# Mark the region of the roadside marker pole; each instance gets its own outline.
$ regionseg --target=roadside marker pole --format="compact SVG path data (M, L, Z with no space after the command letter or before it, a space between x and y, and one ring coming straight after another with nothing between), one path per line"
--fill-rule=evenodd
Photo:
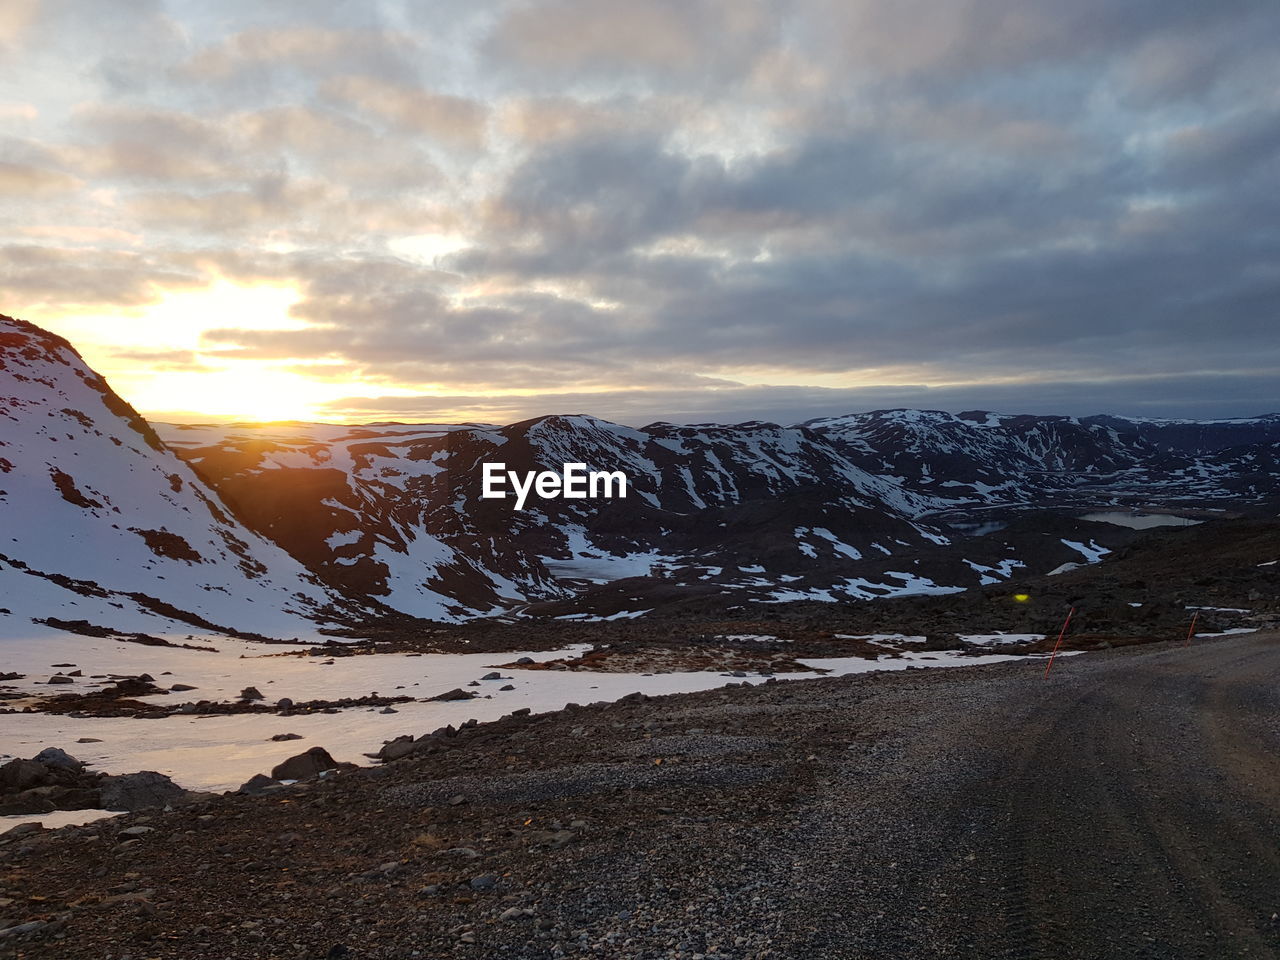
M1184 643L1184 647L1189 645L1194 634L1194 632L1198 618L1199 611L1195 611Z
M1045 671L1044 677L1047 679L1055 658L1063 640L1066 631L1074 612L1074 606L1072 606L1065 620Z

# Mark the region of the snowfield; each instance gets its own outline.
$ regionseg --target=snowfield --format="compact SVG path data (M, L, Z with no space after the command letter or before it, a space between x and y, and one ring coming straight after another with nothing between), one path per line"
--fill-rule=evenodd
M335 713L282 716L270 713L154 719L74 717L38 713L6 715L0 729L0 759L32 756L47 746L61 747L99 771L115 774L147 769L164 773L189 790L232 791L253 776L312 746L324 746L337 760L369 764L363 754L376 752L383 742L405 733L417 735L471 719L491 721L522 707L539 713L561 709L567 704L612 701L636 691L656 695L704 690L742 680L711 671L643 675L620 673L502 669L503 680L480 681L478 689L466 686L502 665L526 656L539 661L578 655L585 645L552 651L462 654L384 654L341 657L328 666L324 657L283 655L308 649L307 645L262 645L214 636L197 636L196 642L218 648L215 653L61 634L51 631L3 640L6 670L26 674L26 679L7 683L20 691L42 695L93 691L93 675L153 675L158 685L190 684L194 690L138 698L168 704L199 700L236 700L244 687L257 686L269 705L284 697L299 701L369 695L431 697L458 687L477 690L481 697L469 701L401 703L385 714L378 708L348 708ZM813 672L778 675L779 681L914 667L971 665L1017 659L1006 655L963 656L910 652L873 661L860 658L801 659ZM85 675L74 683L50 689L44 682L55 671L54 664L72 664ZM0 819L0 824L50 819L41 815ZM297 733L304 739L272 743L270 736ZM756 684L767 678L756 675L745 679ZM88 819L100 815L99 811L82 811ZM509 683L516 689L502 693L498 688ZM77 743L83 737L101 742Z

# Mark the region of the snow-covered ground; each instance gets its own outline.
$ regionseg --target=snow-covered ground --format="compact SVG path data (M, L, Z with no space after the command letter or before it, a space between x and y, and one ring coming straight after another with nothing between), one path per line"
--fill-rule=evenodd
M159 685L188 684L197 689L138 698L165 703L237 699L243 687L256 686L270 704L286 696L298 701L379 695L427 698L461 686L481 693L475 700L451 702L410 702L394 705L395 713L382 713L380 708L349 708L336 713L283 716L272 713L170 717L158 719L72 717L39 713L5 715L0 726L0 759L32 756L49 745L61 747L99 771L116 774L152 769L165 774L187 789L218 791L233 790L254 775L311 746L323 746L339 761L371 762L362 755L401 734L417 735L474 718L484 723L526 706L536 713L557 710L572 702L612 701L636 691L654 695L705 690L736 681L719 672L705 671L654 675L503 669L501 681L483 681L477 689L466 684L523 655L541 661L576 655L584 646L555 651L463 654L386 654L340 657L327 666L323 656L284 656L307 645L261 645L217 637L197 637L197 642L218 648L216 653L77 636L51 631L2 640L5 669L27 675L6 685L35 694L89 692L109 682L92 676L151 674ZM873 661L860 658L805 659L814 672L779 675L784 680L916 667L969 665L1017 659L1006 655L960 657L945 653L910 652ZM47 824L81 822L102 815L98 810L0 819L0 830L26 819ZM76 683L50 689L44 682L51 674L80 669ZM298 733L303 739L273 743L272 735ZM763 682L764 676L750 676L748 682Z

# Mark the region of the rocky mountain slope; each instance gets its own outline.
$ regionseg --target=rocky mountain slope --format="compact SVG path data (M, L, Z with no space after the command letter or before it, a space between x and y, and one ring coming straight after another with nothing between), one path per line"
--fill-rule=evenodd
M805 570L929 549L945 539L912 519L930 502L854 465L831 444L802 428L758 424L690 428L660 423L640 431L585 416L553 416L502 427L373 425L351 428L298 424L233 427L160 426L164 438L262 534L273 538L331 584L368 593L409 614L438 617L497 612L516 603L567 599L583 586L636 577L713 581L758 580L758 572L774 569L773 585L801 578ZM620 470L631 479L625 500L538 499L519 512L509 500L482 499L481 474L485 462L502 462L512 472L560 470L565 462L585 463L591 469Z
M1135 421L883 410L788 427L765 423L679 426L660 422L638 430L585 416L549 416L506 426L377 424L355 427L297 424L215 426L159 425L162 435L248 522L336 587L369 594L418 617L461 617L505 611L585 619L636 616L676 601L700 600L720 605L858 600L907 594L947 593L1095 561L1134 539L1127 527L1084 519L1086 510L1157 504L1180 510L1263 504L1276 492L1275 453L1264 441L1275 418L1223 423L1224 441L1214 445L1211 425L1202 430L1193 453L1142 437ZM514 471L558 470L567 461L623 471L633 482L628 500L535 500L523 511L479 495L482 464L499 461ZM1226 444L1262 436L1253 447Z
M0 634L31 631L33 622L109 633L240 632L287 635L314 631L316 623L347 623L371 613L368 607L340 597L273 542L246 528L193 470L162 443L151 427L96 374L65 341L23 321L0 316Z
M1280 416L1205 423L892 410L816 420L791 427L768 423L622 426L587 416L548 416L505 426L394 424L147 425L65 342L27 323L0 319L0 521L0 570L13 623L42 619L126 632L196 627L284 635L381 614L440 620L533 615L588 619L638 616L674 602L702 601L728 609L747 603L831 602L954 592L1096 561L1133 540L1134 530L1086 517L1087 511L1140 505L1157 509L1275 512ZM559 470L568 462L629 477L626 499L538 499L517 510L512 501L482 498L482 467L498 462L517 474Z
M923 410L884 410L809 421L806 426L836 444L854 463L873 472L898 478L905 488L933 499L937 510L983 504L1042 503L1050 500L1093 504L1111 497L1129 503L1159 497L1165 505L1203 505L1204 500L1243 501L1273 498L1280 492L1280 475L1273 469L1280 437L1280 415L1217 421L1158 420L1101 415L1082 418L1060 416L1004 415L975 410L958 414Z

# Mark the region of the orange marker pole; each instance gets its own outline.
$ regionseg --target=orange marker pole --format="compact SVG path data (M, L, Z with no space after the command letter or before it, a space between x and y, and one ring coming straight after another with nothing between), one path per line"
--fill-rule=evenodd
M1195 627L1198 619L1199 611L1195 611L1184 643L1184 647L1189 645L1194 634Z
M1071 619L1074 613L1074 607L1071 607L1062 627L1058 638L1046 668L1044 676L1047 680L1055 658L1060 647Z

